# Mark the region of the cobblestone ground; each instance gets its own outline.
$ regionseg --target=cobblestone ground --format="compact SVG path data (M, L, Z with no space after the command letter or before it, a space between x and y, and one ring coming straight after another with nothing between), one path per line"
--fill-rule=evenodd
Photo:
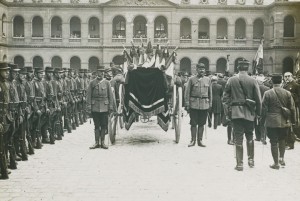
M226 129L220 126L217 130L207 129L207 136L204 142L208 147L202 148L196 146L191 148L187 147L190 137L188 117L184 118L180 144L174 144L174 130L171 129L166 133L157 126L155 120L149 123L135 123L129 131L119 129L116 143L107 150L99 149L89 151L89 146L93 144L93 124L87 123L70 134L67 133L62 141L57 141L55 145L45 145L42 150L36 150L36 154L30 157L28 162L19 162L18 169L11 172L10 180L0 180L0 201L11 200L15 201L38 200L70 200L74 201L99 200L109 201L114 200L138 201L149 200L164 200L169 201L176 200L206 200L235 201L248 200L277 201L281 200L290 201L299 200L300 190L300 146L297 142L293 151L286 151L286 167L279 170L273 170L268 167L272 162L269 143L264 146L257 141L255 145L255 168L248 168L246 160L246 152L244 152L244 172L238 172L234 170L235 163L233 146L227 145Z

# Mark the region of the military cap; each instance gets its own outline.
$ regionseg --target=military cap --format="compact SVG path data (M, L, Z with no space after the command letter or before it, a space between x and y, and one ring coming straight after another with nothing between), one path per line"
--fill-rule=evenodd
M90 71L87 69L83 69L84 74L85 73L88 73Z
M17 64L8 63L8 67L9 66L11 71L18 71L21 69L19 69Z
M79 73L84 73L84 69L79 69Z
M6 62L0 62L0 70L9 70L10 68Z
M31 66L26 66L23 68L26 68L28 74L28 72L32 72L31 73L33 72L33 67Z
M56 67L55 69L54 67L54 73L63 73L65 71L61 68Z
M53 67L48 66L46 67L45 68L45 72L53 72L54 71Z
M38 73L43 72L44 72L44 71L43 67L35 67L34 70L34 72Z
M188 71L187 73L186 71L183 75L183 76L187 76L188 78L189 74Z
M104 73L105 69L105 66L98 66L97 69L97 71L103 71Z
M27 68L23 67L22 69L21 67L19 73L22 74L27 74Z
M221 73L219 73L218 76L220 78L224 78L224 75Z
M218 77L216 76L212 76L211 79L213 81L217 81L218 79Z
M123 72L123 68L119 66L115 66L117 65L114 66L110 69L113 69L111 70L118 74L122 74Z
M202 63L198 63L196 66L196 68L204 68L205 70L205 65Z
M244 68L248 68L250 63L248 60L244 59L238 61L238 66Z
M271 79L274 83L274 81L280 82L279 81L281 82L282 78L282 75L278 73L275 73L271 75Z
M68 72L68 68L63 68L61 69L65 72Z

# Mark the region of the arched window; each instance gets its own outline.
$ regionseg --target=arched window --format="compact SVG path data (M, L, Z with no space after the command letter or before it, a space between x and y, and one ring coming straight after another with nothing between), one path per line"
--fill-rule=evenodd
M57 56L53 56L55 57L52 57L51 62L51 66L54 67L62 68L62 61L61 57Z
M228 24L225 18L222 18L218 20L217 23L217 39L228 39Z
M137 16L134 20L134 24L133 29L134 38L138 38L142 37L143 38L147 38L147 21L145 17L141 16Z
M14 59L14 64L17 64L19 68L23 68L24 66L24 62L25 64L24 59L22 56L15 56Z
M168 23L166 18L162 16L160 16L156 18L154 24L154 38L168 38Z
M275 38L274 22L274 18L272 17L271 16L270 23L270 37L271 39Z
M236 19L235 26L235 39L246 39L246 24L244 19L240 18L237 21Z
M13 37L24 37L24 21L23 17L19 16L15 16L13 20Z
M253 39L261 39L263 37L264 33L264 23L262 19L256 19L253 24Z
M43 19L39 16L35 16L32 21L32 37L43 37Z
M79 18L77 17L72 17L70 21L70 38L81 38L81 22Z
M96 71L98 66L99 66L99 59L96 57L90 57L89 60L88 69L92 71Z
M89 19L89 38L100 38L100 26L99 19L97 17L93 17Z
M216 71L218 73L225 73L227 62L228 61L224 58L220 58L217 60Z
M283 68L283 73L288 72L289 72L293 73L294 71L293 72L294 68L294 62L292 58L291 57L287 57L283 59L283 63L282 70Z
M244 59L241 57L240 57L236 59L234 63L234 72L238 72L238 62Z
M39 56L35 56L33 59L33 67L44 67L43 58ZM55 67L57 66L52 66Z
M2 37L6 37L7 35L7 18L5 14L3 14L2 17Z
M51 23L51 38L62 38L62 21L60 17L56 16L52 18Z
M191 74L191 60L189 58L185 57L181 59L180 62L180 72L189 72L187 73Z
M180 23L180 39L190 39L192 38L191 33L191 23L190 19L186 18L183 18Z
M124 56L122 55L118 55L114 57L112 61L114 64L119 65L123 65L124 63Z
M284 19L284 32L283 36L286 37L294 37L295 35L295 20L293 16L289 15L290 16L286 16Z
M209 39L210 37L210 28L208 19L204 18L203 17L200 21L199 19L198 28L198 39Z
M81 61L79 57L75 56L73 56L70 60L70 68L74 69L78 69L77 70L81 68Z
M113 38L126 38L126 22L124 17L122 16L116 16L113 20Z
M205 57L203 57L199 59L198 63L203 63L205 65L205 69L208 70L209 70L209 60Z

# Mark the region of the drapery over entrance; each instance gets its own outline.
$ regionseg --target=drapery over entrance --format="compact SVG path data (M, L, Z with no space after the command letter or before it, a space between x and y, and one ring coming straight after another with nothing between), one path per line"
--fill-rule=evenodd
M135 113L148 117L156 115L158 116L158 122L161 127L166 131L168 126L169 116L167 112L168 110L167 93L167 84L163 72L157 68L136 68L138 69L128 72L127 76L129 76L128 82L125 86L124 103L124 108L123 112L125 116L125 122L128 124L127 128L128 130L135 118Z

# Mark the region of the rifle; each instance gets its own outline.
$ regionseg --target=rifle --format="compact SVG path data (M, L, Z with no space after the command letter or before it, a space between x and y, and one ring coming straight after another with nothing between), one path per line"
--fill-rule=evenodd
M30 123L33 123L31 122L30 121L30 115L31 117L30 111L32 112L32 110L29 111L30 110L26 111L25 115L26 123L25 125L26 129L25 128L26 132L26 137L28 144L29 155L30 154L34 154L34 148L32 142L30 127ZM32 102L34 101L34 97L32 97L33 101L29 99L28 104L29 108L30 107Z

